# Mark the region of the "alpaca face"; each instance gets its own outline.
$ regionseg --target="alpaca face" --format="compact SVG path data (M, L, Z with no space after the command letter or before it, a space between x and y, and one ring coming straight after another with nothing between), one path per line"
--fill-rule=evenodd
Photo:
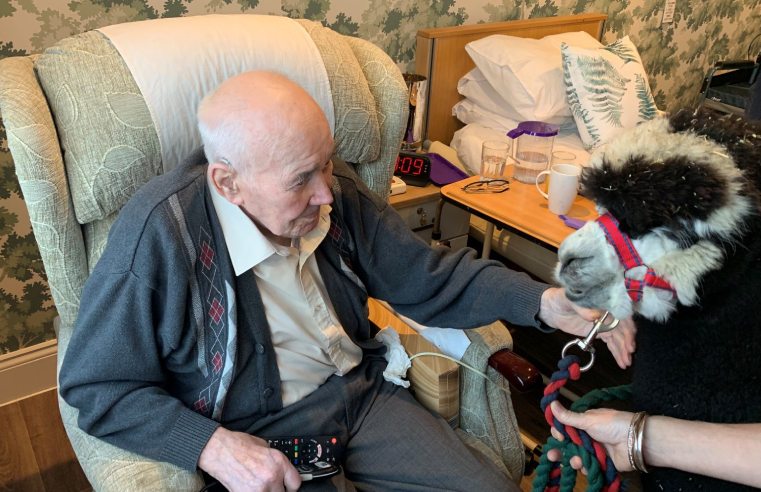
M625 272L614 248L607 240L600 223L590 221L581 229L567 238L560 246L558 254L559 262L554 273L558 283L565 288L567 297L572 301L584 307L609 310L614 317L622 319L637 313L657 321L666 321L675 308L677 300L669 292L647 287L643 291L641 300L635 303L629 295L624 282L625 278L643 280L648 267L642 266ZM697 298L696 288L700 277L709 270L721 265L721 250L710 242L703 242L685 250L681 249L678 243L664 234L653 232L632 241L643 262L669 281L677 290L679 300L688 305L693 304ZM673 261L680 256L678 265Z
M555 274L570 300L585 307L608 310L619 319L636 313L664 323L679 303L689 306L698 302L699 280L708 272L722 267L725 243L734 241L742 235L744 219L755 211L754 201L748 196L748 181L733 159L739 145L747 145L740 135L734 143L722 145L704 135L715 129L696 117L686 124L677 120L678 132L667 118L658 118L620 136L593 154L581 180L584 194L595 201L599 214L610 213L620 222L620 230L628 235L645 265L625 272L614 247L608 243L601 225L592 221L562 242L558 253L559 262ZM670 292L650 287L644 287L641 300L633 302L627 292L624 279L644 280L648 266L677 290L676 299ZM721 120L708 123L720 127Z

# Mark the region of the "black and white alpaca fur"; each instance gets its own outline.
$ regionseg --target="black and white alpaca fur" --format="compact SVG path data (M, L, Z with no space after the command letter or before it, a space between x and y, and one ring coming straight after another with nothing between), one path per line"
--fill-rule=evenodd
M582 193L595 202L601 214L608 211L620 222L621 231L629 235L644 262L676 289L677 299L661 290L646 287L641 302L632 302L623 284L624 270L598 223L592 221L564 241L559 250L556 277L571 300L585 307L609 309L618 319L633 315L638 329L633 384L635 410L682 419L721 423L761 423L761 180L761 129L741 119L684 111L671 118L659 118L637 127L594 154L582 175ZM646 491L708 491L713 492L755 490L748 487L670 469L654 469L642 478ZM628 272L632 278L644 279L644 268Z

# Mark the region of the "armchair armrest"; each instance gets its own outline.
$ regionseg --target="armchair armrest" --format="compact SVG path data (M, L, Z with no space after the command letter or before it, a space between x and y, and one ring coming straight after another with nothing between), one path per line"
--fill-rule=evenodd
M493 368L497 371L519 392L525 392L535 388L542 379L537 368L525 359L516 354L512 350L504 349L493 354L488 361L489 366Z
M722 61L715 62L714 69L719 70L729 70L749 68L753 68L756 63L754 60L726 60Z

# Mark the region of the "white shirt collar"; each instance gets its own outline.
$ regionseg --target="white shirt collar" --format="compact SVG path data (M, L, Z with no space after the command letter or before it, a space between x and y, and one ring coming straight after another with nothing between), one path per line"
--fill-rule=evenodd
M274 254L287 254L288 248L273 244L259 229L240 207L231 203L217 192L207 175L207 181L211 194L213 204L218 217L236 277L253 268ZM308 254L312 254L325 237L330 226L330 219L329 214L332 209L328 204L320 207L320 219L317 227L302 237L292 241L292 247L299 249L300 244L302 251L308 248Z

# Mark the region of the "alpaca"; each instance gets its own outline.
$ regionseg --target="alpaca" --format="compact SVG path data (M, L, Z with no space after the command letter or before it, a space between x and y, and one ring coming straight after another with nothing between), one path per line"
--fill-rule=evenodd
M617 318L633 316L638 329L633 381L633 410L683 419L722 423L761 423L761 368L757 354L761 347L761 320L755 310L761 303L761 128L739 117L718 117L706 112L681 112L671 118L659 117L623 135L595 153L581 175L582 193L595 202L600 216L609 212L641 258L640 265L625 270L616 248L609 243L607 228L616 227L612 221L591 221L561 244L555 274L570 300L584 307L607 309ZM642 479L646 491L730 491L756 489L676 470L655 468Z

